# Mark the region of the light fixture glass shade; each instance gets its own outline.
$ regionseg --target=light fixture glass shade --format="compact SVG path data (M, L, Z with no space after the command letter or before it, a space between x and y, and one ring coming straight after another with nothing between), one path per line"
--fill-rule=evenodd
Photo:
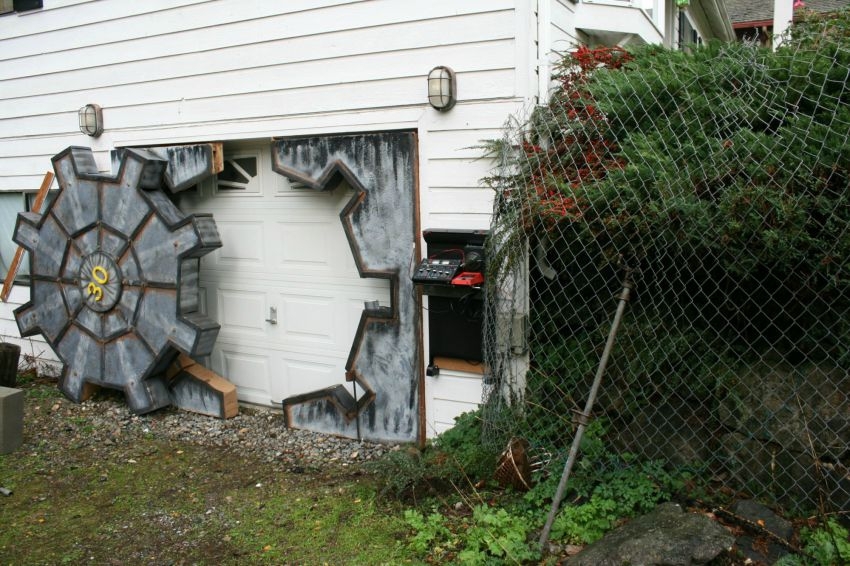
M79 110L78 114L80 131L85 134L93 137L97 137L102 134L103 128L102 111L100 106L96 104L87 104Z
M455 74L450 68L443 66L437 66L428 73L428 101L436 110L445 111L453 107L456 101L456 83Z

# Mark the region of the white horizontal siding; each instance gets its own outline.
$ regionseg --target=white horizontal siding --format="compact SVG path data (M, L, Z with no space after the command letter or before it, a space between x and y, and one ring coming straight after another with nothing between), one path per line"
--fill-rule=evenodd
M344 84L326 84L268 91L187 99L180 98L141 105L128 104L116 107L104 107L103 116L105 127L117 131L169 124L172 128L204 122L219 122L261 118L271 114L289 112L300 115L315 112L359 111L373 108L377 97L382 108L412 105L416 100L424 98L424 84L425 69L421 75ZM61 112L0 120L0 133L13 137L22 137L30 135L62 135L58 128L77 123L77 109L88 101L97 100L97 94L85 98L81 95L71 109ZM513 84L513 69L497 70L469 72L459 77L462 96L478 100L495 99L494 92L509 92Z
M548 50L549 60L551 63L558 62L558 55L576 48L580 43L575 28L573 24L575 7L572 3L565 0L551 0L551 12L550 45Z
M476 160L482 159L484 150L482 146L489 140L501 138L502 130L498 127L486 128L478 127L467 129L457 130L453 129L445 130L432 130L429 134L431 145L428 157L432 159L451 159L464 158Z
M438 211L445 211L450 213L479 214L491 211L493 202L493 192L490 188L458 187L454 188L436 188L431 190L432 208Z
M488 140L500 138L503 125L508 117L516 112L521 103L517 101L506 101L498 103L468 105L460 111L434 115L421 135L420 144L423 165L420 174L424 195L420 212L422 228L464 228L485 229L489 227L492 210L493 194L492 190L483 186L482 179L490 174L493 166L492 162L484 156L484 150L481 146Z
M32 12L29 20L13 22L8 32L4 31L4 53L0 60L11 60L22 57L72 51L118 43L131 49L125 56L115 55L116 60L132 57L132 41L187 33L201 29L215 29L226 35L221 40L228 41L227 30L249 25L252 33L241 33L242 42L253 41L266 25L283 24L272 19L283 15L296 16L340 4L355 4L358 0L289 0L285 2L270 2L235 0L147 0L143 2L128 2L124 0L107 0L99 2L72 6L62 10ZM195 50L196 46L184 43L184 50ZM50 39L50 43L42 43L42 49L38 49L39 40ZM79 50L80 56L92 53ZM308 15L308 19L314 20L316 16Z
M127 6L120 6L116 3L110 4L96 0L44 0L42 9L16 14L17 19L4 27L2 38L16 38L78 27L105 21L112 19L111 14L119 13L124 17L145 13L186 4L197 3L205 0L148 0L144 2L126 2Z
M507 116L534 94L533 6L524 0L286 0L167 0L125 1L46 0L43 10L0 18L0 190L35 190L50 165L50 158L69 145L91 146L102 169L107 171L109 150L119 146L269 138L311 134L408 129L417 131L419 140L420 224L422 228L488 228L493 193L480 185L490 166L476 146L481 140L496 138ZM442 114L427 106L425 75L435 65L450 65L457 73L458 103L452 111ZM106 130L97 140L83 135L77 130L77 110L88 102L102 105ZM17 335L11 308L28 300L28 287L16 287L7 309L0 311L0 334ZM29 352L53 358L50 348L40 339L24 340Z
M20 338L13 314L14 309L29 300L29 287L13 287L7 302L0 302L0 337L3 341L18 344L21 348L21 358L18 365L23 369L35 368L40 374L51 375L57 375L61 369L58 359L49 345L39 336L28 338Z
M101 22L78 28L57 30L53 32L0 40L0 79L7 79L149 60L160 60L164 70L180 71L180 66L171 67L172 58L193 53L216 56L220 50L245 49L246 55L264 54L272 59L294 55L313 60L337 49L359 52L377 51L381 40L397 41L391 39L394 34L414 38L428 33L427 22L443 22L451 27L452 20L465 17L465 31L484 27L494 38L504 34L504 24L491 29L493 21L486 18L479 23L477 18L502 11L512 22L512 1L468 0L461 3L450 0L433 0L427 3L393 0L343 3L324 1L320 3L336 5L292 13L285 10L289 2L248 2L223 0L189 7L171 9L139 16L138 23L128 19ZM465 42L462 35L431 31L430 45L439 45ZM292 53L277 43L285 40L309 42L299 47L313 49ZM149 3L129 3L113 0L102 5L141 6ZM4 20L0 20L0 37L7 37ZM235 14L250 14L250 18L238 19ZM352 39L360 42L346 46ZM347 37L345 33L355 33L355 37Z
M451 60L454 68L461 78L462 96L468 99L503 97L512 95L513 69L505 69L505 63L513 54L514 46L511 40L487 42L348 56L343 66L340 59L294 62L268 67L253 67L222 72L103 87L97 90L97 99L112 121L138 106L180 101L190 104L195 101L219 99L332 87L339 89L388 81L401 83L409 78L416 79L416 93L402 102L411 103L414 96L421 99L423 79L435 60ZM76 113L81 101L92 98L91 89L82 88L72 91L38 95L39 115L56 115L70 110ZM0 106L0 122L21 116L21 107L36 97L10 98ZM499 81L489 85L498 89L491 92L476 91L475 78L494 71L507 71ZM370 89L371 98L364 102L373 105L377 97L387 97L386 90ZM363 103L347 93L336 97L343 103ZM121 123L109 123L111 128L126 127ZM261 106L253 112L265 110Z
M483 160L463 159L451 158L453 159L437 159L429 160L430 174L429 183L432 188L438 188L475 187L479 185L479 180L488 174L491 168L489 162Z
M517 14L527 9L515 0L436 0L426 3L403 0L295 0L287 2L228 0L49 2L42 9L26 15L0 18L0 190L32 189L49 164L49 158L69 145L88 145L101 155L122 144L167 143L289 135L296 126L307 132L320 122L325 131L343 131L349 123L358 129L386 129L387 120L377 113L394 113L408 127L417 127L425 110L425 73L436 64L450 65L458 74L459 105L515 98L519 84L517 67L527 46L517 44ZM103 106L105 133L95 141L77 132L77 109L92 101Z
M290 35L243 44L232 44L215 35L213 44L204 45L205 30L144 40L143 44L132 47L132 51L123 53L92 47L90 57L76 63L65 51L22 59L18 70L10 60L0 65L0 79L5 81L2 96L8 97L69 91L69 85L90 88L161 80L177 76L188 77L244 69L249 61L253 69L296 62L338 59L354 55L406 51L434 46L434 37L452 38L450 46L513 38L512 12L504 11L479 14L465 14L439 19L390 23L376 27L333 30L318 33L302 30L303 35ZM185 53L186 45L194 45L194 50ZM43 71L35 74L33 65ZM168 66L160 60L168 57Z

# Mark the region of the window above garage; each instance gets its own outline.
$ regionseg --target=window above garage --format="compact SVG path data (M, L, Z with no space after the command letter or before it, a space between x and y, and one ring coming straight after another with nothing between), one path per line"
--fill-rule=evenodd
M225 158L222 171L216 176L216 191L221 194L248 193L258 194L260 190L259 167L259 153L252 152L231 155Z
M43 0L0 0L0 14L3 14L15 12L22 12L40 9L43 7Z
M11 191L7 192L0 192L0 229L10 237L0 239L0 276L5 277L17 249L17 244L13 242L11 236L14 232L18 213L32 210L37 195L32 192ZM25 254L24 259L19 266L15 280L17 284L28 284L29 263ZM42 207L42 211L56 195L56 191L47 193L47 199Z

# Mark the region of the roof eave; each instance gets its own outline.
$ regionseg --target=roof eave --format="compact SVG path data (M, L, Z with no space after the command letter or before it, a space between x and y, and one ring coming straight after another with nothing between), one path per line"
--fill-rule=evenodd
M689 5L687 10L696 25L703 33L707 33L709 37L731 42L735 40L735 34L733 30L731 22L724 0L693 0Z

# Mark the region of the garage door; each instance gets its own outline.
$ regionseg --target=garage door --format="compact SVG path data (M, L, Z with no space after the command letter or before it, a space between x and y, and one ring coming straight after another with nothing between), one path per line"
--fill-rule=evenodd
M272 172L269 142L225 144L225 170L217 177L182 195L179 206L188 212L213 212L224 247L202 258L200 280L203 303L206 313L222 325L210 367L236 384L241 401L266 405L278 403L286 397L345 382L345 365L365 302L377 301L389 307L389 282L383 279L360 279L338 214L352 196L352 190L344 184L332 191L320 192L292 185L286 178Z

